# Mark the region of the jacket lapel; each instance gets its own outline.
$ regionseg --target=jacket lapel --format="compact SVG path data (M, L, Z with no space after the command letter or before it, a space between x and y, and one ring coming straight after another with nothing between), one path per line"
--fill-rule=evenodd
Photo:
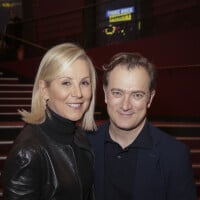
M88 134L89 141L93 148L95 156L95 177L95 192L96 200L103 200L104 198L104 146L105 136L108 126L108 124L106 124L106 125L102 127L101 131L97 131L95 134L93 133Z
M99 173L95 173L95 184L97 187L95 188L96 192L96 200L100 200L104 199L104 145L105 131L104 133L98 134L98 135L96 139L97 143L95 143L96 147L95 148L95 171Z
M152 134L153 144L152 148L146 149L140 149L138 152L137 168L136 169L135 180L133 188L133 199L136 200L161 200L159 199L165 200L165 189L164 178L163 174L160 160L160 156L158 148L159 138L155 138Z

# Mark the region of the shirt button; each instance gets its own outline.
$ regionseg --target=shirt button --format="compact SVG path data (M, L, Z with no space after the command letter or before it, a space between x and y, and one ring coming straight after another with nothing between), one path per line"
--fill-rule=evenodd
M117 155L117 158L120 159L121 159L121 155Z

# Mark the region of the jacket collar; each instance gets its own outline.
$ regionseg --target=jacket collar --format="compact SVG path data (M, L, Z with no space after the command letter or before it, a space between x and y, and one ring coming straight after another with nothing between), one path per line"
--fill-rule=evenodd
M90 151L92 151L92 149L90 145L89 144L88 139L84 130L83 130L79 127L78 126L75 132L74 141L75 144L81 148L86 149Z

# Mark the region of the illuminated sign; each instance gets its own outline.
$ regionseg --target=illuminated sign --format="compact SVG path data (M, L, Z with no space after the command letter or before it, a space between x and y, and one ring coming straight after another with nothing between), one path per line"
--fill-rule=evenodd
M116 34L120 34L124 36L126 35L124 28L124 27L119 26L115 26L110 24L108 27L104 28L103 32L107 35L111 35L109 36Z
M5 1L1 3L0 2L0 7L5 8L10 8L14 7L21 6L21 2L13 2Z
M105 34L108 35L112 35L116 32L117 28L114 26L109 25L109 27L106 27L104 30Z
M118 22L127 21L131 21L132 19L132 13L134 13L135 12L134 7L125 7L127 8L123 8L112 10L108 10L106 13L106 17L110 18L109 19L110 24L111 23Z
M109 21L110 23L117 22L128 21L132 20L132 15L130 14L122 14L118 15L114 15L109 17Z
M0 7L7 8L13 7L14 4L12 4L14 3L4 2L0 4Z
M134 7L125 7L127 8L122 8L114 10L108 10L106 13L106 17L109 18L110 16L117 15L134 13L135 11Z

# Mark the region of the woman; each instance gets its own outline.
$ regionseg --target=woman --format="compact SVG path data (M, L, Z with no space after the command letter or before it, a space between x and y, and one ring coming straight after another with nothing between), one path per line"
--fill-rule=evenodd
M19 136L18 136L5 164L5 169L3 173L3 194L4 200L22 199L37 200L89 200L93 199L93 165L94 159L93 154L89 146L85 135L84 130L94 130L96 127L93 116L95 100L96 80L95 71L92 62L83 49L76 45L69 43L65 43L54 47L47 52L41 61L34 84L32 98L31 113L24 110L20 112L26 124ZM81 128L76 125L77 122L81 124Z

